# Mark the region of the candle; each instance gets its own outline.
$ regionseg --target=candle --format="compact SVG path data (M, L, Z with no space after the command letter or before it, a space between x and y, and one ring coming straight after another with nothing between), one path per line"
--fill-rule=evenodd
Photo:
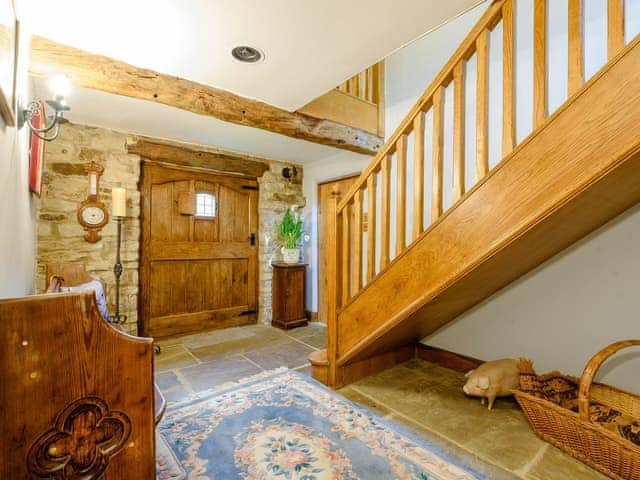
M112 188L112 215L115 217L126 217L126 190L123 188Z

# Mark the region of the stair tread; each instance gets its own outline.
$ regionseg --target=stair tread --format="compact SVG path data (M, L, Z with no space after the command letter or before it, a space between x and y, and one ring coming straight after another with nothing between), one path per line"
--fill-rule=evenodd
M315 366L325 366L329 364L326 349L312 352L308 357L310 363Z

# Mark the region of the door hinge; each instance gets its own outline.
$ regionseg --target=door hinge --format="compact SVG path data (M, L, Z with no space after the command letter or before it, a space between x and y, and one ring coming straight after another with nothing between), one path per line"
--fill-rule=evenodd
M243 185L242 188L242 189L249 190L254 190L258 191L260 189L256 186Z
M247 310L240 313L239 316L247 316L249 315L258 313L258 310Z

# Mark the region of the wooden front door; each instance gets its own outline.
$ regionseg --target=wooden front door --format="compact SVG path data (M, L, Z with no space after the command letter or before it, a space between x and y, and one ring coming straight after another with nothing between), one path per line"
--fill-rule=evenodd
M140 334L156 337L164 337L212 329L256 323L257 314L258 191L256 179L215 174L204 171L144 163L142 187L142 225L140 315Z
M350 187L355 182L359 175L355 175L318 185L318 321L325 323L327 322L326 314L328 305L328 301L326 293L328 285L328 279L325 273L327 270L328 254L331 250L331 239L327 237L328 225L328 219L326 214L328 207L328 203L332 196L336 195L341 197L346 194Z

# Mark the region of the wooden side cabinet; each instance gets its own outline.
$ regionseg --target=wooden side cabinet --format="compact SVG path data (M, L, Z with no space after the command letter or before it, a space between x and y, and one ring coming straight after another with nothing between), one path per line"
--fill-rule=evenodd
M308 324L304 306L305 300L306 264L293 264L275 263L271 265L273 269L272 294L272 325L280 328L288 329Z

